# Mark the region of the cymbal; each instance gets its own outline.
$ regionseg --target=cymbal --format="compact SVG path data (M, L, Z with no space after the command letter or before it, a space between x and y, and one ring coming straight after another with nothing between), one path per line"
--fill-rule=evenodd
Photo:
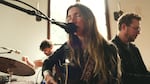
M23 76L30 76L35 74L35 73L34 69L25 64L15 60L9 58L1 57L0 58L0 71L5 73L9 73L12 72L12 75Z

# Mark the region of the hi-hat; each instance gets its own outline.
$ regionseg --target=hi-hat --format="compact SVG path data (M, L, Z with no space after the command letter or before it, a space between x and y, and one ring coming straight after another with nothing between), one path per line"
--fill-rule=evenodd
M35 74L35 73L34 69L25 64L15 60L9 58L1 57L0 58L0 71L6 73L10 74L11 73L13 74L11 75L24 76L30 76Z

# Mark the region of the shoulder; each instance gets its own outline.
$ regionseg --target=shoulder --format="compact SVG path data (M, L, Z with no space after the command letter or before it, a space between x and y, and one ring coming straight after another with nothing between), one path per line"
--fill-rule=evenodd
M66 43L62 44L60 48L58 48L51 56L50 55L48 59L50 60L51 59L56 60L60 60L58 59L64 58L66 53L69 48L68 44L65 42Z
M130 48L133 48L131 49L135 50L139 51L139 49L135 44L131 43L129 44Z
M114 43L110 42L109 41L106 45L105 43L104 53L106 61L107 60L111 60L116 61L114 62L115 64L117 59L118 57L118 49Z
M111 39L111 42L116 43L119 39L119 37L117 35Z
M128 44L132 47L138 48L137 47L135 44L132 43Z
M116 52L117 52L118 48L117 50L117 47L113 42L109 41L108 42L104 44L104 48L105 50L111 52L109 51Z
M65 49L68 49L68 46L66 42L65 43L61 45L61 47L56 50L53 54L56 54L63 53Z

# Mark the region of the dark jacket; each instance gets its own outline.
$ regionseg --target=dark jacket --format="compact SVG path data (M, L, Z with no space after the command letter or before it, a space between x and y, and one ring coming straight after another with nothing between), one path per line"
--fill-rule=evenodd
M64 84L65 77L66 71L66 67L62 64L65 64L65 59L67 58L67 54L68 54L70 50L67 44L66 43L64 44L57 50L54 53L51 57L48 58L50 59L45 60L42 68L42 72L46 70L48 70L52 71L52 68L55 64L58 69L59 76L60 74L62 79L62 80L60 84ZM117 67L118 69L117 62L117 52L115 47L111 44L105 44L104 47L105 60L108 71L109 69L108 73L111 73L108 75L110 75L108 79L109 81L109 82L105 84L117 84L118 80L117 75L118 77ZM100 73L96 76L93 76L89 79L91 80L86 81L80 80L83 70L83 67L85 66L78 67L80 66L71 66L75 64L73 64L70 63L69 67L68 65L68 84L99 84L98 82L100 79L100 75L99 77ZM113 66L115 67L112 67Z
M150 81L146 81L149 80L150 80L150 75L146 68L146 66L145 66L140 53L139 49L133 44L132 43L126 44L123 43L117 35L112 41L117 47L119 52L119 55L121 59L122 73L122 80L123 84L150 84Z

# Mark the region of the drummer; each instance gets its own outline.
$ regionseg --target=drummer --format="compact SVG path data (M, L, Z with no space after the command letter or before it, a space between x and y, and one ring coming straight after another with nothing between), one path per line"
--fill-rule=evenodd
M48 57L52 55L53 53L53 45L51 41L49 40L43 40L40 45L40 50ZM34 68L42 67L43 63L43 59L39 59L34 61L31 61L28 57L24 56L22 57L22 61L26 62L27 64L28 65ZM44 60L45 60L45 59L44 58Z

